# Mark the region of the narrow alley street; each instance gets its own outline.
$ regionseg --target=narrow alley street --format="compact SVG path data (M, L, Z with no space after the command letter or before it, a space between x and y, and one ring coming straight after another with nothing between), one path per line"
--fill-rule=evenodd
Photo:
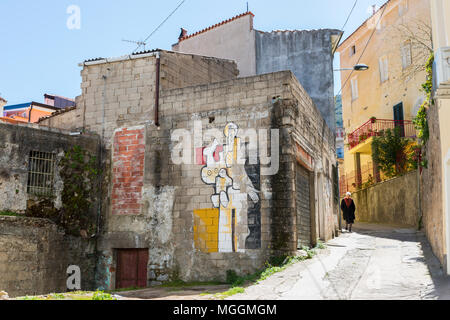
M228 300L356 300L442 299L450 299L450 279L444 277L437 260L432 253L424 234L413 229L402 229L386 226L357 223L353 233L345 233L328 243L326 251L320 254L311 260L296 264L283 271L256 285L246 288L245 293L232 296Z

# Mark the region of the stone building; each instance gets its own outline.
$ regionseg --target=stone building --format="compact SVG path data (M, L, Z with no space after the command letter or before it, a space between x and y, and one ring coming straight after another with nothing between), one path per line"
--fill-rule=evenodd
M10 124L0 122L0 289L8 292L11 297L65 292L67 288L67 266L78 265L82 274L82 289L87 290L95 287L94 277L96 261L95 248L95 237L88 236L84 237L70 235L62 228L46 218L33 218L20 216L29 208L39 204L43 198L47 198L53 203L39 208L44 216L50 217L50 210L62 208L65 200L61 195L66 181L61 177L61 161L66 151L77 145L91 155L98 155L100 148L100 141L98 136L86 134L82 135L74 135L67 131L46 128L30 124ZM94 218L99 214L95 202L89 213Z
M253 20L254 16L252 12L247 12L197 32L189 34L183 29L178 41L171 49L177 52L197 54L233 60L237 62L240 75L244 77L286 70L291 70L308 94L312 99L326 121L330 129L335 130L333 57L342 34L340 30L331 29L280 31L265 32L254 29Z
M260 269L270 257L295 253L300 247L314 245L318 238L329 241L337 230L337 195L335 138L319 111L291 71L284 71L256 76L237 78L238 72L234 61L158 50L118 58L86 61L82 65L82 95L76 99L76 109L41 120L40 125L97 133L102 137L106 150L103 160L105 169L101 235L97 242L98 258L96 278L98 287L109 288L143 286L177 278L187 281L219 279L224 281L227 270L234 270L240 275Z

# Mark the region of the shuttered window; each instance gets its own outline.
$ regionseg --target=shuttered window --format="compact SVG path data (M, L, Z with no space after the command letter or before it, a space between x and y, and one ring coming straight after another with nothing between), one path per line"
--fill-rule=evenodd
M380 81L383 82L387 81L389 77L388 63L388 59L386 56L379 58Z
M356 100L358 97L358 82L356 77L352 79L351 80L351 88L352 100Z
M403 70L412 64L412 62L411 43L407 43L401 48L402 64Z

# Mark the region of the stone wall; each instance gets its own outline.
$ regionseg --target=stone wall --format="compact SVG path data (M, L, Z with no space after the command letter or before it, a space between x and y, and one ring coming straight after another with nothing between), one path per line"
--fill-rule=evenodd
M69 132L41 127L34 125L20 125L0 123L0 210L8 210L18 212L24 212L27 208L28 202L37 198L27 192L30 152L33 151L51 153L55 154L55 163L56 165L63 155L65 151L74 146L79 146L93 154L98 154L99 150L99 139L91 135L70 136ZM61 193L64 185L56 166L53 172L53 178L54 180L53 189L55 197L55 207L61 207Z
M95 246L95 241L66 236L63 231L50 221L43 219L36 219L17 217L0 217L0 291L7 291L11 297L67 292L66 282L68 277L67 270L68 266L75 265L80 267L81 273L81 285L83 290L94 290Z
M368 188L353 193L352 198L354 199L356 207L356 224L358 221L365 222L382 223L412 227L417 228L419 224L420 214L418 203L418 174L416 170L403 176L395 178Z
M434 253L445 267L445 263L445 219L442 195L443 181L444 177L442 171L441 142L438 138L440 134L438 110L438 105L436 104L428 108L429 137L430 137L425 149L428 162L428 167L423 169L421 176L421 210L423 217L423 227Z
M116 263L115 249L124 248L149 249L148 280L152 284L178 277L185 281L218 279L224 281L227 270L234 270L240 274L247 274L261 268L270 256L295 253L297 249L297 225L295 201L295 163L299 162L311 172L314 183L313 209L318 231L313 234L326 240L334 236L336 211L330 206L333 195L326 186L331 185L331 165L336 162L333 133L329 130L316 107L291 72L281 72L209 84L161 91L160 127L143 123L116 129L116 135L128 132L133 135L145 134L144 178L142 190L136 201L136 208L114 209L114 202L105 203L103 235L99 242L99 286L114 288ZM237 136L242 142L249 141L247 129L263 130L272 142L270 129L279 129L280 145L279 169L272 175L263 174L268 166L260 163L235 164L227 169L227 175L233 176L239 182L228 195L234 209L227 213L234 216L236 225L230 247L223 245L219 230L221 211L229 208L221 206L215 208L214 201L226 201L220 198L214 183L205 183L209 171L215 171L205 160L203 152L214 141L208 130L215 129L215 136L222 151L228 148L225 134L232 124L237 126ZM116 162L112 154L112 180L118 172L124 177L139 169L129 167L122 161ZM184 142L188 146L183 153L190 150L189 163L175 164L174 157ZM132 140L112 145L114 152L135 145ZM173 139L176 129L183 130L179 141ZM271 155L275 147L269 143L267 155ZM111 184L110 194L121 185ZM130 214L129 209L139 210L139 214Z

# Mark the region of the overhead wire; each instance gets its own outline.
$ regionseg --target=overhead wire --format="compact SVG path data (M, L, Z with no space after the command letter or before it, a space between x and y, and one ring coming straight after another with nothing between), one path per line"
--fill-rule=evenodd
M149 36L143 41L141 42L146 43L147 43L148 39L150 39L165 23L185 2L187 0L182 0L174 10L169 14L155 30L151 32ZM133 53L137 51L141 46L139 45L133 52Z
M360 56L359 57L357 62L356 65L360 63L362 57L367 49L368 46L380 23L385 11L387 7L387 5L385 5L377 22L372 33L371 33L370 37L367 42ZM345 85L342 85L339 93L337 94L340 95L348 82L352 75L355 70L352 70L350 74L347 78L344 84Z

